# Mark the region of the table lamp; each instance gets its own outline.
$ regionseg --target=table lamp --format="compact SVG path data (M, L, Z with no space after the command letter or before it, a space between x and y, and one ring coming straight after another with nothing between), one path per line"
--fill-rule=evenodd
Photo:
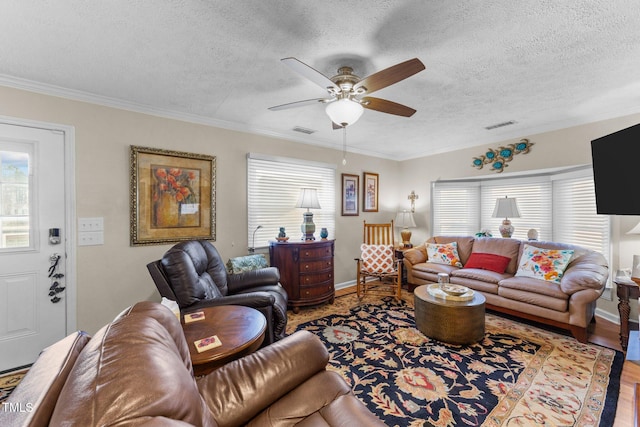
M301 230L303 234L302 240L315 240L314 234L316 226L313 222L313 214L309 209L321 209L317 195L317 189L313 188L301 188L299 197L295 207L298 208L306 208L307 210L303 215L304 220L301 226Z
M632 268L631 277L636 283L640 282L640 255L633 255L633 261ZM640 222L636 226L625 234L640 234Z
M408 227L417 227L413 217L412 213L406 210L401 211L403 212L398 212L394 221L396 226L402 228L400 233L402 238L402 244L404 248L410 248L414 246L410 243L411 234L412 234Z
M516 202L516 198L510 198L506 197L496 199L496 204L492 216L494 218L505 218L499 228L502 238L510 238L514 232L514 228L511 224L511 221L507 218L519 218L520 214Z

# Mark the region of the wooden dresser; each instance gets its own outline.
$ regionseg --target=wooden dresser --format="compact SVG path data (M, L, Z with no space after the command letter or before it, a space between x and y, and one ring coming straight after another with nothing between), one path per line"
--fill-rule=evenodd
M281 277L281 283L288 294L288 306L292 308L294 313L298 313L301 306L315 305L326 302L333 303L335 298L334 281L334 240L319 240L317 241L283 242L271 241L269 250L271 266L278 267Z

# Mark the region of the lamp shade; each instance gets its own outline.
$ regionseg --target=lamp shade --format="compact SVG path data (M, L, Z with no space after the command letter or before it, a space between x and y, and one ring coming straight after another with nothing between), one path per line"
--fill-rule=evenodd
M397 227L407 228L412 227L417 227L413 217L412 213L406 210L401 211L403 212L398 212L394 222Z
M640 224L639 222L636 226L626 233L627 234L640 234Z
M299 197L295 207L298 208L317 209L321 209L318 199L317 193L317 189L313 188L301 188Z
M332 122L342 126L346 126L351 125L357 121L362 116L364 109L361 104L345 98L329 103L326 108L326 113L332 121Z
M497 218L519 218L520 216L516 201L516 198L510 198L506 197L496 199L496 204L493 212L492 217Z

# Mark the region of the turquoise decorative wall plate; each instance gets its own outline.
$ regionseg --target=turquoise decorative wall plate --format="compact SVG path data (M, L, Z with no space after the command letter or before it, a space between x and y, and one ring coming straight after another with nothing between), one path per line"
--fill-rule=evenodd
M485 154L478 157L473 157L472 166L478 169L482 169L485 165L489 165L491 170L500 173L509 165L507 163L513 160L513 156L517 154L528 154L532 145L535 145L527 139L521 139L518 143L502 146L496 149L488 149Z

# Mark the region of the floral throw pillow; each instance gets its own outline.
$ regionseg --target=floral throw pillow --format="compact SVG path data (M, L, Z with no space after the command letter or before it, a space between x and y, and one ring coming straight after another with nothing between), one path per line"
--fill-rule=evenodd
M573 250L565 250L543 249L525 244L520 262L515 276L531 277L555 283L560 283L561 279L568 264L574 252Z
M392 245L375 245L361 244L361 267L363 271L374 273L392 273L395 271L394 266L394 250Z
M228 271L232 274L237 274L245 272L264 268L268 267L268 265L265 256L262 254L256 254L254 255L250 255L239 257L231 258L227 263L227 267Z
M441 244L427 243L427 249L428 261L430 262L461 267L462 265L457 249L457 242L451 242L453 243Z

